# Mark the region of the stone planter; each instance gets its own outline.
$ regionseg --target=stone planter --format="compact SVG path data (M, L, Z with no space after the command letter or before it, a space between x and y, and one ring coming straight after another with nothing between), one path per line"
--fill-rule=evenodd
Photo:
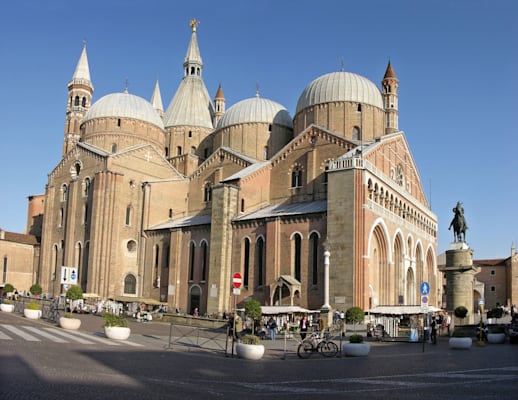
M488 333L487 335L487 339L488 343L496 344L500 344L505 343L506 339L506 337L505 333Z
M14 310L14 304L6 304L2 303L1 305L0 303L0 310L4 312L13 312Z
M367 343L343 343L342 346L342 353L346 356L353 357L357 357L366 356L369 354L370 350L370 345Z
M40 319L42 314L41 310L37 310L29 309L25 308L27 309L24 309L24 316L29 319Z
M469 349L472 345L472 339L469 337L451 337L449 340L449 347L453 349Z
M265 352L265 348L263 344L256 345L237 343L236 346L236 353L239 358L251 360L258 360L262 358Z
M129 327L111 326L105 326L104 329L105 334L107 338L111 339L120 340L126 340L129 338L131 331Z
M74 318L60 317L59 322L59 326L64 329L71 330L78 330L81 325L81 320L77 318Z

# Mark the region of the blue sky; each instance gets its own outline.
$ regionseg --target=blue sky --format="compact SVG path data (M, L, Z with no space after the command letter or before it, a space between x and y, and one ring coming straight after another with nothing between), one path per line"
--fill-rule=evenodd
M61 159L68 84L86 39L91 77L95 88L94 101L109 93L123 91L127 79L131 93L150 99L155 81L159 79L164 107L168 105L182 78L182 65L190 35L189 18L199 19L198 40L204 63L203 77L210 94L214 96L220 83L223 88L228 106L254 95L258 85L261 96L282 103L293 116L298 97L313 79L341 68L365 76L379 86L389 59L399 79L399 128L405 132L426 193L439 222L439 254L447 250L454 236L448 228L456 201L463 201L468 227L467 239L477 259L509 257L512 243L518 244L518 132L514 118L518 108L518 2L511 0L347 1L341 0L181 1L93 0L87 2L20 0L0 4L0 210L0 228L21 233L25 229L27 196L44 192L48 174Z

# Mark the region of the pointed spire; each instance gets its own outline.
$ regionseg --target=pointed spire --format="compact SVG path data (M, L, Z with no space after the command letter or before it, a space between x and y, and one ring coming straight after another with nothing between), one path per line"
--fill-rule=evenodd
M384 77L384 79L390 78L394 78L397 79L396 75L391 65L390 58L388 64Z
M86 46L86 41L84 41L83 44L83 48L80 57L73 75L72 80L85 80L90 81L90 75L87 55Z
M224 93L223 93L221 84L219 84L215 97L215 99L225 99Z
M184 61L184 76L201 76L201 72L203 67L203 63L200 52L197 40L196 30L199 23L196 19L190 19L190 25L192 29L191 37L187 51Z
M164 110L163 109L163 105L162 101L161 96L158 79L157 78L154 90L150 101L154 109L158 111L161 116L162 116Z

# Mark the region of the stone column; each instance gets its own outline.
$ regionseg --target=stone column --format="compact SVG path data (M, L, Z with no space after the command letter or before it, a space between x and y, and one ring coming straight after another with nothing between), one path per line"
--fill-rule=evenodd
M468 310L468 315L462 322L466 324L474 323L474 316L475 312L474 305L474 275L478 272L478 268L473 266L472 257L472 251L466 243L462 242L451 243L451 249L446 252L446 265L440 270L445 274L446 282L446 293L447 311L452 312L459 306L465 306Z

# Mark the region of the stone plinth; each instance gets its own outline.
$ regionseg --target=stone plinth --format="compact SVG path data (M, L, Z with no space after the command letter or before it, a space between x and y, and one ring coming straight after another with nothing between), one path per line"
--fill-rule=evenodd
M453 312L459 306L465 306L468 310L468 316L462 321L464 324L473 323L474 319L474 275L478 272L477 268L473 266L472 257L472 251L467 244L462 243L452 243L451 249L446 252L446 265L440 270L444 273L446 280L446 294L447 310Z

